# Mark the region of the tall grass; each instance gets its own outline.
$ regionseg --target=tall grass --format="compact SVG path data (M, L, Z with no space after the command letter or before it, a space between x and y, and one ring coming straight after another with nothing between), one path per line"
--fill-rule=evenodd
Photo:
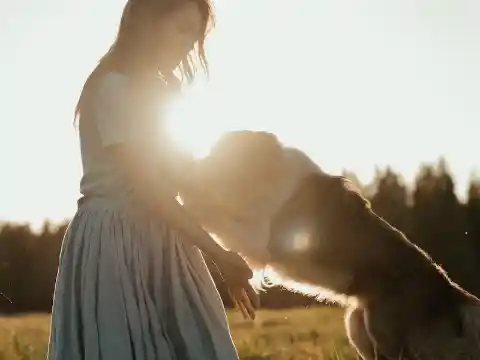
M266 310L259 311L255 321L245 321L239 313L229 312L228 316L233 338L242 360L359 360L350 347L344 333L341 309L325 308L316 308L312 309L299 309L274 311ZM47 347L49 316L33 314L24 316L0 318L0 360L44 360Z

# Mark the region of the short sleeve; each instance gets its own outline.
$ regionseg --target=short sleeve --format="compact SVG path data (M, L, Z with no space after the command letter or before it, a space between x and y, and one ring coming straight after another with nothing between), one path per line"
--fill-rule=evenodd
M124 75L116 73L106 73L99 81L95 92L94 103L94 119L98 129L102 146L105 147L125 142L130 140L132 136L133 124L133 116L131 103L129 100L130 91L129 90L128 78Z

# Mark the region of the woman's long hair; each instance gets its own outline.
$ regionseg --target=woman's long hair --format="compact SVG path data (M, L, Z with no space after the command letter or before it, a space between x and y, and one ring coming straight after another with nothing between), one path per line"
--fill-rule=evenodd
M138 42L138 30L142 25L145 15L162 17L183 3L179 0L129 0L124 8L116 38L106 53L99 61L84 83L79 99L75 108L74 119L74 124L80 113L92 85L99 76L105 72L121 68L128 63L128 57L135 52ZM213 8L210 0L183 0L184 2L189 1L195 2L198 6L203 19L203 27L194 50L185 57L180 63L178 69L180 73L180 78L176 77L173 72L169 73L159 73L159 80L162 79L169 85L178 86L183 82L191 82L194 78L197 72L199 65L208 76L208 63L205 51L205 40L208 33L214 24L214 19Z

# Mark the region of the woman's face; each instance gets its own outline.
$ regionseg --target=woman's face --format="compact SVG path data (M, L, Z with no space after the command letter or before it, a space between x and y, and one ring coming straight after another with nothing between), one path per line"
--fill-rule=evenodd
M186 1L160 19L157 20L153 26L153 30L156 35L152 37L153 44L151 44L156 50L154 53L155 59L164 70L172 70L177 67L182 59L184 59L193 48L195 44L199 39L203 28L204 19L197 3L193 1Z

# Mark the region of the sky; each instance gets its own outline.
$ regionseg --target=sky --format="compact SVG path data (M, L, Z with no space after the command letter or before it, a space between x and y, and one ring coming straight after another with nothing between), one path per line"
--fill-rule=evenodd
M216 0L217 26L206 43L212 72L209 81L201 78L170 111L168 118L172 135L199 155L205 153L222 131L243 128L267 130L276 133L284 143L301 148L327 171L340 172L343 167L355 171L365 183L371 179L377 166L391 165L409 181L413 179L420 163L433 162L440 156L445 156L456 179L459 196L463 196L471 172L480 168L480 158L476 156L480 131L480 29L478 0L306 0L290 1L268 0ZM124 1L20 0L0 3L0 187L0 220L30 222L36 227L46 218L58 221L70 218L75 213L81 170L78 138L72 124L74 107L85 78L114 38Z

